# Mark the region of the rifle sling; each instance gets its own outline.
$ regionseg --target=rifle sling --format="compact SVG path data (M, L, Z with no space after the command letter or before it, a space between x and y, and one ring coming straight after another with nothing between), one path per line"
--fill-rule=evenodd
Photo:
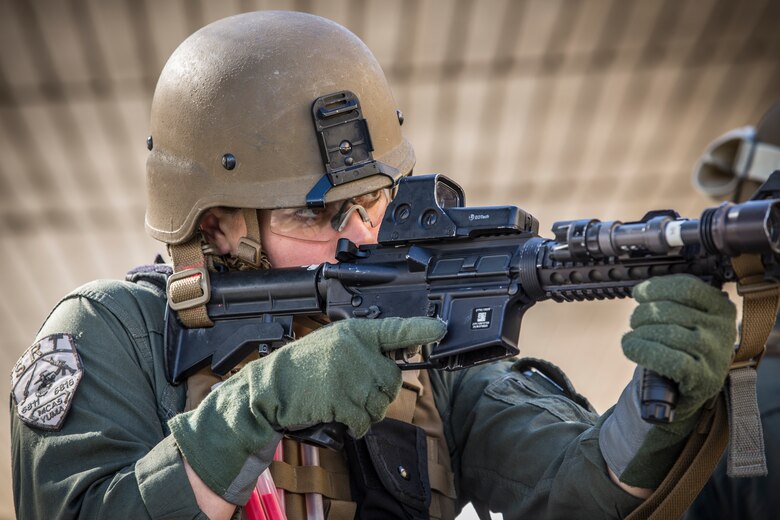
M710 476L721 457L727 443L728 430L727 426L725 397L721 392L708 409L703 410L696 428L691 434L682 452L666 477L650 497L628 516L628 520L636 520L680 518L688 508Z
M780 286L764 282L764 268L759 255L742 255L732 259L732 265L739 278L738 291L743 297L743 317L740 341L729 376L728 394L729 398L729 446L727 464L727 472L730 477L743 477L766 476L767 470L762 429L756 394L756 369L764 354L766 341L775 323L780 295Z

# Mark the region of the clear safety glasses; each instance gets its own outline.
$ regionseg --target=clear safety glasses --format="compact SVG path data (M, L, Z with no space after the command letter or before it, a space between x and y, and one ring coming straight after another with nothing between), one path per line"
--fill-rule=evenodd
M386 188L345 200L327 203L323 208L287 208L268 211L270 231L278 235L292 238L311 241L326 242L338 237L346 226L353 213L357 213L365 224L373 228L379 226L385 211L392 197L392 189Z

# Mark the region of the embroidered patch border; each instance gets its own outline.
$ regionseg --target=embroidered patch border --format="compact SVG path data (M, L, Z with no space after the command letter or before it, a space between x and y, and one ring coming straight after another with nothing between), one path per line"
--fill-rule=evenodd
M27 349L14 366L11 379L12 393L17 413L22 421L36 428L55 431L60 429L70 409L77 388L83 374L83 368L75 346L75 342L72 336L67 334L55 334L42 339Z

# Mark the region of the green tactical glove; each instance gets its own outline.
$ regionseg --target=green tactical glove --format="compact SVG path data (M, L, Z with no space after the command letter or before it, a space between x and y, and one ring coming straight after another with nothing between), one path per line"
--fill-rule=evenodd
M639 413L639 390L641 386L641 370L637 370L634 379L625 390L613 412L603 423L600 435L600 445L607 463L623 482L637 487L654 488L661 482L679 454L688 436L695 426L701 407L719 392L724 383L733 354L736 335L736 308L725 293L688 274L653 278L636 286L633 295L638 304L631 317L631 330L621 339L625 355L640 366L654 371L678 383L679 395L673 421L666 425L653 425L642 420Z
M736 336L736 308L725 293L691 276L682 275L654 278L639 285L633 290L633 296L639 304L631 318L632 331L622 338L623 351L627 357L641 366L652 370L677 382L679 386L679 398L675 413L675 422L683 422L697 412L703 404L718 393L723 386L734 351Z
M246 503L259 475L270 463L282 432L333 422L343 423L357 437L364 435L372 424L382 419L389 405L397 397L402 381L399 367L383 353L441 340L446 331L446 325L438 320L429 318L350 319L333 323L281 348L267 357L251 362L211 393L195 410L175 416L168 424L183 456L207 486L227 501L239 505Z

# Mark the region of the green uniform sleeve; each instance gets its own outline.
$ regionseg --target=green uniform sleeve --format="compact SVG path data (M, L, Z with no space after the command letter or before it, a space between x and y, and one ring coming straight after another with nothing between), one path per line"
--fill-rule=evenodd
M97 282L84 287L58 304L40 331L39 338L58 333L72 334L84 372L72 400L72 405L59 431L44 431L23 423L12 407L12 464L16 513L19 518L205 518L198 508L178 451L168 433L165 421L180 410L183 404L183 389L170 386L165 379L162 347L163 299L150 289L120 282Z
M578 518L622 518L642 502L611 482L598 443L598 416L575 403L544 378L524 376L511 362L499 362L456 372L431 372L437 406L442 417L453 463L459 507L471 501L477 509L503 513L505 518L563 519Z

